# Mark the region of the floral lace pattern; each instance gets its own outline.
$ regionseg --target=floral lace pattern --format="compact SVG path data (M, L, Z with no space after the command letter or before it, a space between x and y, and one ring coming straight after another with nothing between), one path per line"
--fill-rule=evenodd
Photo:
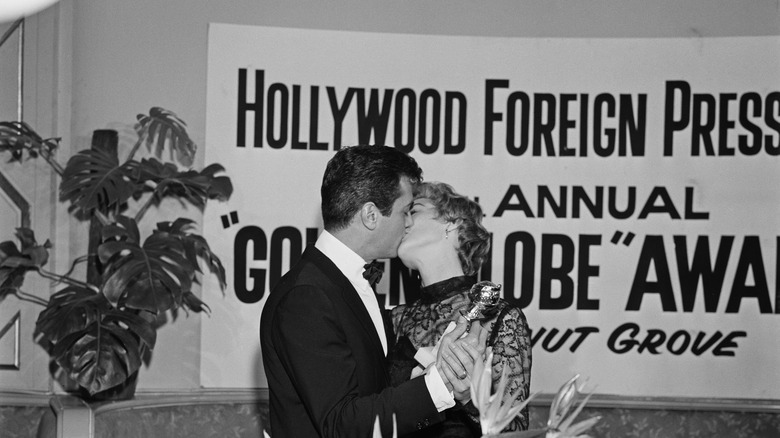
M456 277L422 288L420 300L408 305L399 305L392 310L392 320L395 333L398 338L407 337L415 349L435 345L451 321L457 321L461 311L466 311L471 304L468 295L469 289L475 282L472 277ZM508 374L508 382L506 393L521 394L518 401L523 401L529 396L531 368L531 342L530 330L525 316L521 310L501 300L501 310L496 317L481 324L489 331L488 345L492 346L494 354L493 364L493 391L495 391L504 368ZM529 420L527 407L507 427L504 431L524 430L528 428ZM479 414L473 404L469 403L463 407L469 422L479 430Z

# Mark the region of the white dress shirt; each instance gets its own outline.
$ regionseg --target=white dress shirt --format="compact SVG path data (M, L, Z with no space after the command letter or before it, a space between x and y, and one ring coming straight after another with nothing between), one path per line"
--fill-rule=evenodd
M364 265L368 262L327 231L322 231L314 246L331 260L354 287L369 314L379 336L386 357L388 352L387 338L381 313L375 294L368 281L363 277ZM435 366L429 366L424 377L426 385L436 408L440 412L455 405L453 394L448 390Z

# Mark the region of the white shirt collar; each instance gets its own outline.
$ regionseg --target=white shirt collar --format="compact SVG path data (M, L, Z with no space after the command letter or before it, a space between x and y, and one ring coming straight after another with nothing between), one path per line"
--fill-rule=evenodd
M328 257L347 278L353 283L361 284L365 280L362 275L366 261L360 256L327 231L323 231L315 243L315 247Z

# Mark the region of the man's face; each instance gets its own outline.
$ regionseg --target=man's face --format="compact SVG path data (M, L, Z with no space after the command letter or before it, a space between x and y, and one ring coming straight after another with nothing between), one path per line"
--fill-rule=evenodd
M376 247L378 255L375 258L391 258L396 257L399 245L405 233L405 228L411 225L412 222L409 213L413 199L412 186L407 177L402 177L400 184L400 195L395 201L389 216L380 216L378 222L377 230L379 234Z

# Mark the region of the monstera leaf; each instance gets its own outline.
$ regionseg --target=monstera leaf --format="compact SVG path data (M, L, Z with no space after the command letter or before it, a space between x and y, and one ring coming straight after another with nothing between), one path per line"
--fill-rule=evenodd
M52 295L46 308L40 313L36 323L34 336L49 350L64 337L84 329L100 319L102 313L111 309L111 305L102 294L97 293L87 287L74 285L65 288Z
M0 152L8 150L11 154L11 161L21 161L24 150L27 150L30 156L34 158L41 154L49 154L57 148L59 143L60 138L48 139L44 139L32 129L29 125L24 122L0 122Z
M88 214L95 210L106 211L115 206L124 204L137 190L135 181L130 178L133 168L138 164L133 160L120 164L116 153L111 151L107 148L98 148L80 151L67 162L60 189L60 195L62 200L71 202L75 211Z
M187 260L181 240L169 234L153 233L139 246L132 231L125 236L121 235L121 229L113 229L112 234L121 240L106 241L98 247L98 257L105 267L101 291L115 307L122 300L123 304L129 308L146 310L155 314L182 305L182 294L190 291L192 283L191 274L196 268ZM132 225L136 223L130 219Z
M232 195L233 189L232 183L229 177L225 176L214 176L220 172L224 172L224 167L217 163L209 165L200 172L200 176L207 176L210 180L210 186L207 195L208 199L216 199L220 201L227 201L230 197Z
M92 394L108 389L123 383L140 368L144 351L153 348L156 338L156 333L149 323L140 316L110 308L103 314L101 319L93 322L83 330L71 334L63 338L52 350L52 356L58 365L68 373L69 377Z
M16 230L16 236L20 240L21 250L17 248L16 244L11 241L7 241L0 243L0 298L10 293L17 291L22 286L25 274L30 271L38 269L46 264L48 260L48 249L51 248L51 244L48 240L42 245L38 245L35 239L34 232L27 228L21 227Z
M205 238L191 231L195 228L194 221L184 218L180 218L172 222L158 222L155 233L165 237L179 240L184 248L184 253L187 259L197 272L201 272L199 260L203 260L210 270L219 280L220 286L223 290L226 286L226 277L225 270L218 256L212 252Z
M152 107L149 115L137 114L137 128L140 138L145 140L148 150L154 153L157 157L161 157L167 142L170 146L170 153L171 159L180 162L186 166L191 166L197 147L187 133L186 124L172 112L159 107Z
M115 222L102 227L101 232L101 242L113 241L117 240L128 241L133 243L140 244L141 240L140 230L139 229L136 221L129 217L120 214L115 217Z
M92 394L121 384L140 367L142 357L146 349L152 349L156 341L156 333L150 323L134 312L112 307L103 295L84 287L70 286L53 295L46 309L42 311L36 323L35 336L69 377Z
M198 207L203 207L208 199L216 199L225 200L229 198L233 189L229 178L225 176L215 176L215 174L225 170L221 165L213 164L198 172L194 170L180 171L173 163L162 163L155 158L141 160L137 168L135 178L140 182L151 181L155 183L154 194L157 201L167 196L183 198Z

